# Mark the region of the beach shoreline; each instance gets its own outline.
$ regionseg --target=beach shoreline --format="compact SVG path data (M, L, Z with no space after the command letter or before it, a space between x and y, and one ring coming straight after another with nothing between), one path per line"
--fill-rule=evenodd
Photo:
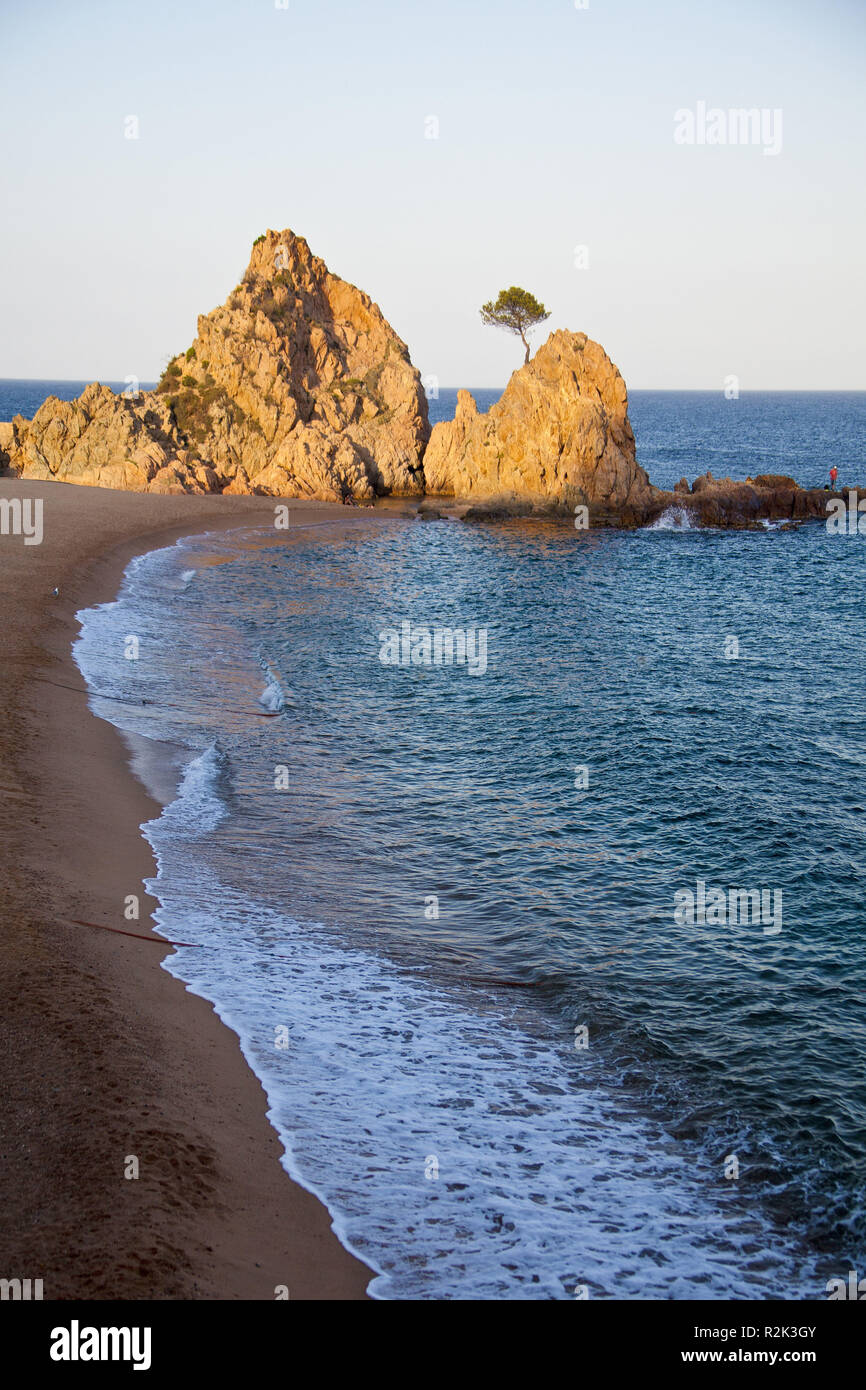
M23 535L0 535L0 583L5 601L3 666L7 698L0 747L3 764L2 974L7 1043L0 1066L0 1107L3 1117L3 1220L0 1224L0 1277L43 1279L45 1299L274 1299L281 1288L293 1299L362 1299L373 1273L340 1245L324 1205L290 1178L281 1164L282 1146L267 1119L266 1094L242 1055L237 1036L204 1000L159 966L171 949L151 933L154 902L142 887L156 866L139 826L161 811L131 771L129 751L119 730L93 714L72 651L78 610L114 600L129 560L190 534L273 523L275 498L142 495L66 485L1 480L0 498L43 499L43 540L28 546ZM363 524L363 518L335 504L290 502L305 520ZM140 897L140 920L124 920L123 903L130 893Z

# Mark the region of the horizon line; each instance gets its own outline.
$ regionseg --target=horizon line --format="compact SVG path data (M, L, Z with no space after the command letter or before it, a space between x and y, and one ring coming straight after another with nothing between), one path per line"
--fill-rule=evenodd
M738 389L738 396L769 393L814 394L866 394L866 386L836 387L790 387L761 386ZM92 376L67 377L63 376L32 377L10 377L0 376L0 383L47 383L52 382L60 384L120 384L126 381L126 377ZM630 386L626 386L630 394L636 392L724 394L724 388L717 385L692 387L676 386ZM479 385L471 386L439 385L439 391L457 391L462 389L471 391L506 390L507 382L503 385ZM150 380L141 378L139 382L139 389L147 389L158 384L159 378Z

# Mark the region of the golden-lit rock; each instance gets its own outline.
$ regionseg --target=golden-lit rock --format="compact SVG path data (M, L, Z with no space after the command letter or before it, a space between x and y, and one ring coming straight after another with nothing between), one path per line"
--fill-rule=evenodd
M592 510L641 513L654 493L646 474L636 461L634 438L628 416L626 383L602 348L584 335L561 330L553 333L530 361L513 373L502 397L486 414L480 414L470 393L460 391L455 419L435 426L423 461L427 493L473 500L532 501L543 507L585 504Z
M416 496L423 491L422 457L429 435L426 398L406 348L369 296L331 273L304 240L287 231L266 233L255 242L247 271L224 305L199 318L197 337L189 349L169 363L156 391L121 398L95 383L69 404L50 397L30 421L15 418L7 451L11 466L27 477L145 491L226 491L339 500L387 494Z

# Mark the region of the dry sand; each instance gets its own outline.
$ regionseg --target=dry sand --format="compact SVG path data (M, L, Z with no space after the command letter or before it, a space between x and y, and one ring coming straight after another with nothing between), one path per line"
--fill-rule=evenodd
M4 716L0 726L3 872L0 887L0 971L4 1032L0 1074L0 1277L43 1278L45 1298L173 1298L274 1299L276 1286L287 1284L291 1298L363 1298L371 1273L339 1245L324 1206L288 1178L280 1164L281 1146L267 1121L264 1091L242 1057L237 1038L211 1009L159 966L169 949L156 937L143 940L72 924L72 918L150 934L152 906L141 885L155 868L138 826L160 810L129 771L126 747L113 727L92 715L69 647L77 634L76 610L114 597L129 558L194 531L272 521L275 503L269 499L148 496L72 486L1 481L0 497L44 498L44 541L28 547L20 536L0 535ZM342 508L291 502L296 508L362 525L363 518ZM124 921L123 900L129 892L142 895L141 922ZM126 1155L140 1158L140 1179L124 1178Z

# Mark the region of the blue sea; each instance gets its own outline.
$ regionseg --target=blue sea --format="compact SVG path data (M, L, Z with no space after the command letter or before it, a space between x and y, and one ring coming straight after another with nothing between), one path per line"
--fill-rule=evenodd
M18 414L30 420L45 400L52 396L62 401L71 401L80 395L89 383L85 381L25 379L0 379L0 421L10 421ZM118 395L129 389L126 382L109 381L105 383ZM139 385L142 390L152 390L156 383L140 381Z
M165 967L217 1007L264 1085L288 1171L329 1205L339 1237L374 1269L370 1293L383 1299L825 1299L827 1279L866 1269L866 913L866 662L863 637L865 535L831 535L821 523L729 533L667 524L637 531L577 531L566 522L518 521L492 526L415 519L379 509L312 525L194 537L132 561L117 600L84 612L75 654L98 713L125 731L136 771L165 805L143 831L156 851L160 930L184 943ZM866 394L631 393L638 458L662 486L684 475L780 472L820 485L834 461L844 482L866 482ZM403 626L484 633L484 662L400 665L382 661L386 634ZM430 414L447 419L456 394L442 391ZM763 905L751 916L731 910L731 900Z
M824 486L833 462L838 466L840 486L866 480L866 392L742 392L737 400L727 400L720 391L631 391L628 406L638 445L638 458L657 486L671 489L682 476L692 477L708 469L717 477L744 477L765 473L786 473L804 486ZM49 395L68 402L81 394L88 382L63 380L0 379L0 421L10 421L17 413L30 420ZM454 418L457 390L442 389L429 402L430 424ZM500 391L481 387L473 391L479 410L486 411L499 399ZM127 389L124 382L105 382L118 394ZM155 382L140 382L141 390L154 389Z

